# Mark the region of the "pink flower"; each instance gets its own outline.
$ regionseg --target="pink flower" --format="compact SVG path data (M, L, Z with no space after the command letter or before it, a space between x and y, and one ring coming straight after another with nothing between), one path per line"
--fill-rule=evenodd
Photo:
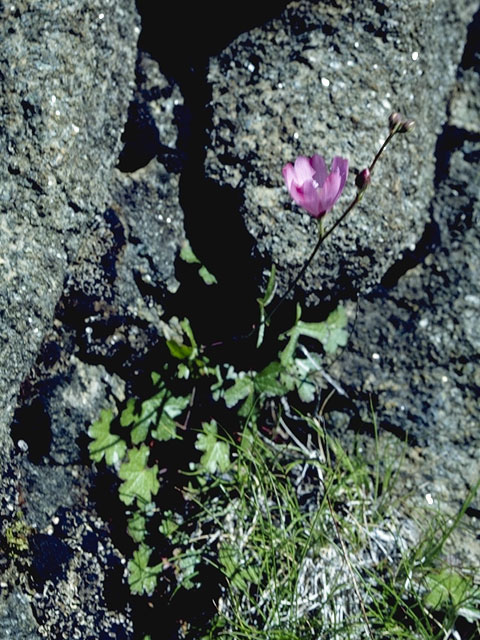
M287 163L281 171L290 194L294 201L303 208L314 218L319 218L332 208L342 192L348 175L348 160L337 156L333 158L330 174L328 173L324 158L317 154L309 158L300 155L296 160L294 165Z

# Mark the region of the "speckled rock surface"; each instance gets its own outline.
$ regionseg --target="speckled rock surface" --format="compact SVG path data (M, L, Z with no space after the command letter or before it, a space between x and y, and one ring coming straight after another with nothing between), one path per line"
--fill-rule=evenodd
M138 21L133 2L108 3L95 0L77 5L59 0L39 3L19 1L2 4L0 24L0 76L2 83L0 118L0 138L3 151L0 160L0 264L1 274L0 297L0 357L2 364L0 375L0 425L3 430L9 420L19 385L32 363L47 329L52 321L54 309L62 291L66 268L76 255L86 225L96 212L103 210L107 202L108 186L120 146L120 138L132 89L136 39L139 32Z
M278 19L242 35L211 61L208 78L212 85L212 123L206 161L206 176L239 189L245 200L242 212L247 229L256 241L256 250L272 259L279 268L279 291L284 291L294 272L299 269L316 242L316 225L292 203L281 178L281 167L298 156L320 152L330 162L334 154L349 157L352 173L369 165L387 132L388 115L395 109L416 120L417 128L407 139L398 136L379 163L374 176L375 185L349 219L324 246L300 284L310 303L366 291L380 279L406 248L416 245L430 217L430 204L434 188L435 144L446 117L446 102L454 84L457 65L460 59L466 28L474 9L472 3L422 0L406 3L314 3L304 0L290 3ZM342 198L329 218L333 220L354 196L353 174Z
M472 107L480 81L479 28L480 22L478 13L472 23L449 109L449 117L437 145L435 192L431 207L437 236L433 246L426 240L385 278L382 285L360 300L349 347L333 366L334 377L349 386L358 406L368 407L368 396L373 397L382 426L399 434L408 435L422 450L423 462L419 471L427 476L425 485L442 503L453 502L458 506L480 475L480 438L479 421L480 367L478 361L480 346L479 316L480 310L480 270L477 257L480 252L480 140L478 132L478 117L472 118ZM369 420L366 411L362 418Z
M272 257L279 263L280 290L302 264L316 232L309 218L292 205L281 180L280 167L299 153L348 154L354 171L368 162L385 132L389 108L399 108L418 122L410 137L397 137L375 173L375 185L350 220L331 240L296 292L328 303L361 293L358 309L349 301L352 334L346 349L327 370L346 395L331 401L339 423L362 427L371 420L368 410L371 394L381 427L410 438L412 462L408 491L421 487L441 503L458 507L478 474L479 301L478 166L478 15L473 24L465 50L465 33L475 7L469 2L351 3L292 2L271 21L257 15L250 5L243 29L227 23L220 39L210 38L208 11L199 24L183 25L193 47L169 39L170 24L160 34L150 15L148 24L158 61L137 47L134 3L88 2L77 10L63 2L11 3L2 9L0 71L5 76L0 129L8 153L0 158L0 271L0 350L9 365L0 372L4 420L23 381L10 431L15 444L0 492L1 542L5 551L5 530L21 518L32 547L18 559L12 548L0 555L0 631L17 628L17 637L101 640L136 637L133 626L148 617L152 638L165 636L165 628L158 629L159 609L146 601L137 609L126 584L125 564L133 545L116 523L123 522L113 476L89 462L87 429L103 408L121 403L138 382L137 373L159 365L153 354L161 332L165 300L179 317L189 316L194 326L216 324L231 338L248 302L255 308L261 269ZM185 237L183 207L190 244L220 281L217 287L205 287L175 258ZM169 17L182 15L177 5L166 10ZM337 426L332 412L325 417L333 431ZM137 2L148 17L151 3ZM343 204L353 193L353 177Z

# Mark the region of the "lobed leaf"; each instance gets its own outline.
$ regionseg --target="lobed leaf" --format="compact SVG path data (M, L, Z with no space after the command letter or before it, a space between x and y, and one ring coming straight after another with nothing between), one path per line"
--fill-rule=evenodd
M148 468L147 463L149 455L149 448L145 445L140 446L142 447L129 450L128 460L121 465L118 474L120 478L124 481L119 488L119 497L125 504L129 505L133 503L135 499L140 503L144 504L151 501L152 495L156 495L159 489L158 473L158 469L157 465Z

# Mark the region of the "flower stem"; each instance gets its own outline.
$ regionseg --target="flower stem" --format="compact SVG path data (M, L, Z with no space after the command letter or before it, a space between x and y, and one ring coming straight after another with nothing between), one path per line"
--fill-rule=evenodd
M357 193L354 199L340 217L327 231L323 231L321 222L319 222L319 238L313 250L300 271L290 285L286 292L281 298L280 300L264 321L267 325L274 313L275 313L304 274L314 258L323 243L326 239L341 223L360 200L363 194Z
M401 125L397 124L391 129L390 133L380 148L375 157L369 168L370 173L372 173L375 165L377 161L393 137L398 131Z

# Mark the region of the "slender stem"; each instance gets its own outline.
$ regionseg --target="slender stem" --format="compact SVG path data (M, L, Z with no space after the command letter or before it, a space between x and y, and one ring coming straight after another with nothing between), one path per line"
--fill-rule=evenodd
M377 161L380 157L386 147L397 132L400 127L400 125L398 124L392 128L389 135L381 146L369 168L370 173L372 173L375 165Z
M264 321L266 325L275 313L304 274L317 253L320 247L326 239L341 223L361 199L363 193L357 193L357 195L340 217L327 231L321 234L312 252L300 271L290 285L286 292Z

